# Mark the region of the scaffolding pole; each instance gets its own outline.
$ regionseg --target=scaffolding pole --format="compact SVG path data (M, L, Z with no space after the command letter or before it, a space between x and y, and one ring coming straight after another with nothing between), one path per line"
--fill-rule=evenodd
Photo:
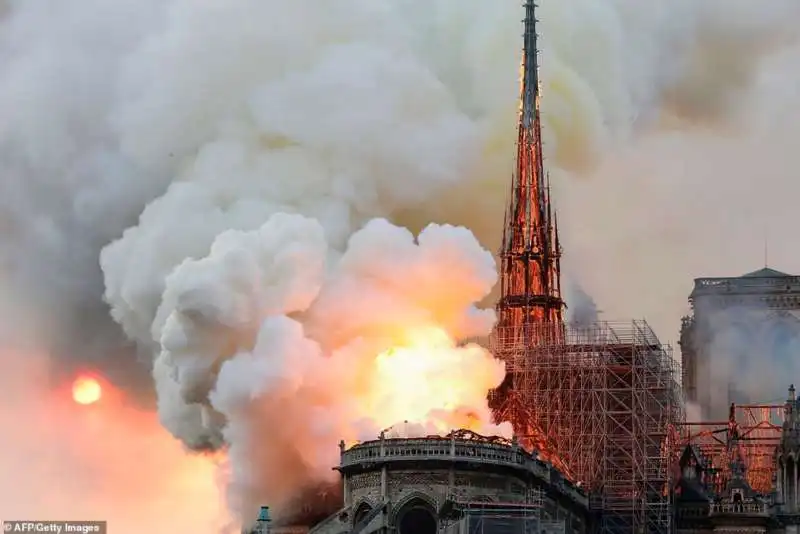
M646 321L634 321L625 325L602 322L580 327L561 323L525 325L511 329L497 328L489 342L490 351L506 362L508 378L502 387L494 392L491 399L497 421L511 421L524 447L537 450L569 478L594 494L591 503L602 512L602 531L610 533L647 532L657 534L669 534L671 527L670 494L676 425L682 422L683 414L677 364L673 359L671 347L662 345Z
M513 496L505 502L498 502L491 499L479 500L461 493L449 495L448 501L452 503L452 514L460 519L448 522L442 526L441 533L450 534L565 534L565 521L548 520L544 518L543 494L540 489L529 489L526 496Z
M776 474L775 452L780 443L782 428L785 416L785 408L784 404L744 405L731 404L728 421L686 422L681 427L681 439L676 446L679 451L689 445L693 445L704 459L710 480L711 490L719 495L731 477L730 467L732 454L739 454L744 461L746 468L746 477L750 486L756 491L765 495L770 493L774 486Z

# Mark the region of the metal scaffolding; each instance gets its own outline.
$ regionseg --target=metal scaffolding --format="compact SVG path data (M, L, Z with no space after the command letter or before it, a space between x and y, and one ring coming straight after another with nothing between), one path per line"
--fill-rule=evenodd
M671 465L674 449L675 426L682 421L682 407L677 365L672 356L671 347L662 345L645 321L634 321L626 324L597 323L586 327L542 324L496 330L489 343L490 350L506 363L508 378L491 397L497 420L511 421L523 445L535 450L562 470L567 477L582 485L593 494L592 506L603 512L603 532L645 532L669 534L671 522L670 503Z
M507 502L500 502L472 500L468 495L454 494L447 498L452 508L447 512L458 519L453 521L447 521L440 530L444 534L565 534L565 521L556 521L545 518L542 491L538 489L531 489L522 503L515 497Z
M731 404L728 421L704 422L687 422L682 425L681 439L677 444L676 454L688 445L694 445L706 463L706 471L710 479L710 489L715 493L720 494L731 477L730 467L734 455L739 455L745 463L747 481L755 491L765 495L771 493L775 485L776 469L775 453L781 439L786 407L782 405L739 405Z
M592 501L603 514L606 532L648 532L668 534L670 527L670 458L673 452L674 425L681 420L682 406L676 366L669 347L662 346L648 325L644 321L620 325L600 323L586 327L566 326L563 321L564 302L561 297L560 268L561 249L556 218L551 206L549 180L543 164L535 0L526 0L517 150L500 251L501 292L497 305L498 325L489 343L491 352L506 362L506 378L488 399L498 421L511 421L523 445L537 452L574 481L582 484L599 496Z

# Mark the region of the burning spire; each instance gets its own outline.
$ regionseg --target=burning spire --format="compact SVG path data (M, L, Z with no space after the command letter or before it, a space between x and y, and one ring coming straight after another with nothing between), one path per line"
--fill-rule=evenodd
M543 454L554 449L549 442L551 438L539 425L529 403L531 385L518 375L520 358L537 358L536 347L563 342L563 317L564 303L560 295L560 246L555 218L550 203L549 180L544 170L542 150L536 24L534 0L526 0L526 10L522 66L521 95L516 164L505 220L501 257L501 295L497 305L498 324L493 335L494 354L507 362L507 374L502 384L490 394L490 404L497 422L510 421L525 447L538 450ZM551 461L558 462L558 458L552 456Z
M516 168L513 176L511 192L505 218L503 241L501 252L501 297L497 306L500 328L520 341L531 342L536 340L519 339L527 325L562 323L564 304L560 292L560 248L557 227L550 203L549 179L544 170L542 152L540 106L540 93L537 56L538 51L534 0L526 0L526 9L521 89L521 106L518 129Z

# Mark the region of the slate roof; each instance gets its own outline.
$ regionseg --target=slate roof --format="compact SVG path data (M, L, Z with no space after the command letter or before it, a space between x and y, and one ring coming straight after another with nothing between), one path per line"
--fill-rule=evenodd
M753 278L766 278L787 277L791 277L793 276L767 267L742 275L742 277Z

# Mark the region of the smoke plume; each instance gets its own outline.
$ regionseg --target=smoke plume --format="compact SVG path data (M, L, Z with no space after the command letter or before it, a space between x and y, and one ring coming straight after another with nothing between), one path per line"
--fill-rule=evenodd
M785 398L785 391L800 373L800 362L796 359L800 349L800 319L790 312L779 313L758 305L737 307L710 311L700 326L703 338L709 340L706 347L707 361L698 370L698 395L709 408L710 412L702 415L716 420L725 419L730 402L758 404L780 402Z
M488 294L496 280L494 260L465 228L429 225L416 239L410 232L377 218L351 236L343 253L331 248L317 219L277 213L256 231L226 231L216 238L206 258L185 260L167 277L163 300L154 323L154 335L162 347L154 367L161 419L168 429L194 448L217 448L227 441L233 470L231 502L239 513L247 514L266 501L281 511L296 495L290 491L325 477L337 460L335 443L375 438L382 428L404 419L426 426L431 434L465 426L490 435L509 431L492 425L484 395L503 380L504 366L478 345L457 347L453 340L488 335L494 320L494 311L477 309L471 304Z
M38 335L45 330L25 301L13 299L11 289L0 280L3 298L0 309L4 319L0 325L0 360L3 370L0 381L5 400L0 407L0 426L3 430L3 453L0 457L0 517L7 519L65 520L105 520L110 528L123 534L146 532L164 534L186 528L197 531L234 534L236 521L228 513L217 488L227 477L221 459L203 455L187 456L180 444L163 431L155 414L137 407L128 394L103 379L103 401L89 406L80 406L72 401L69 383L52 384L50 373L60 363L38 346Z
M662 337L677 339L680 326L678 317L688 312L687 298L693 287L693 278L707 276L740 276L768 265L786 273L800 273L800 258L795 247L796 209L792 200L800 193L794 175L793 140L798 133L800 47L794 46L770 56L763 64L750 97L741 101L740 117L730 117L731 125L720 134L701 129L667 131L632 142L630 146L611 155L586 181L556 182L563 212L583 214L584 219L561 218L568 241L565 259L594 299L600 303L606 317L646 317ZM721 383L730 379L758 400L783 398L788 383L797 381L795 367L758 345L747 365L738 365L735 358L720 357ZM778 384L758 380L768 369L760 363L770 361L776 374L785 376ZM727 386L712 391L721 393L720 404L727 398Z
M490 317L473 306L494 282L487 255L464 229L428 225L431 221L468 226L488 249L497 245L513 151L522 9L513 1L400 0L396 2L230 1L25 0L0 3L0 169L0 271L38 324L34 332L16 331L14 338L52 355L42 370L57 383L87 365L141 398L151 390L149 374L155 375L160 421L187 446L206 449L230 443L232 504L245 514L271 491L293 492L327 462L338 438L357 438L381 424L358 403L368 400L375 409L393 401L403 354L436 354L419 374L486 365L484 391L498 369L481 350L455 346L459 338L487 327ZM730 251L707 245L732 230L721 222L767 211L752 207L755 174L786 185L777 165L788 153L788 120L779 138L765 116L758 153L771 157L769 170L735 159L752 140L715 141L706 130L686 132L688 127L729 127L762 111L755 102L789 102L786 84L761 80L763 62L793 35L799 18L796 2L776 0L765 6L737 0L634 1L544 0L541 8L546 148L555 177L597 174L591 181L556 180L569 261L589 293L616 315L656 315L655 325L676 329L689 280L698 269L722 269L734 255L742 265L741 234ZM393 417L453 424L422 403L418 413ZM467 418L480 420L482 403L469 391L458 391L458 403L475 405ZM37 388L19 392L20 404L35 412ZM678 153L697 162L691 174L680 172ZM4 351L8 368L28 353ZM787 205L769 211L793 220ZM21 430L18 450L35 437ZM667 125L677 130L640 139ZM433 391L444 408L454 400ZM153 454L172 455L159 441ZM724 184L734 196L717 193ZM39 488L53 481L42 475Z
M597 321L600 313L594 300L576 281L574 277L568 281L564 294L564 298L568 304L566 318L568 322L579 327L586 327Z

